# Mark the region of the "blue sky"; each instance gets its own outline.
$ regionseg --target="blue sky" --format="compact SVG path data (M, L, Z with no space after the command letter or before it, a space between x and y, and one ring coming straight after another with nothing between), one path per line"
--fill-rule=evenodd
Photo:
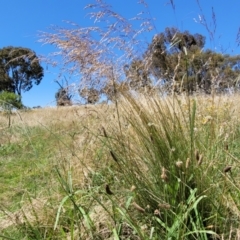
M193 33L200 33L207 37L206 47L227 53L234 54L240 54L240 49L235 42L240 24L240 16L239 12L240 6L240 1L232 0L225 1L213 0L198 0L202 9L202 13L199 7L196 0L173 0L175 5L175 10L174 12L169 0L146 0L152 17L156 18L155 24L156 30L144 37L150 40L155 33L162 32L167 27L177 27L182 31L187 30ZM0 48L8 46L19 46L29 48L33 50L39 55L46 55L53 51L52 47L38 42L38 32L43 31L50 32L49 26L54 25L68 28L64 20L75 22L82 26L92 26L93 22L86 17L86 12L83 7L95 1L93 0L1 0L0 17L0 30L1 34L0 41ZM54 82L59 74L59 69L50 67L46 68L46 63L41 63L45 70L45 75L39 86L34 85L31 90L23 94L23 103L27 106L31 107L40 105L42 107L55 105L55 94L58 89L58 85ZM106 2L112 5L114 10L118 12L128 19L134 16L142 9L135 3L139 0L124 0L120 1L114 0L106 0ZM199 14L203 13L211 29L213 27L212 18L212 7L216 16L217 29L214 37L214 41L210 41L209 35L205 27L193 20L198 18Z

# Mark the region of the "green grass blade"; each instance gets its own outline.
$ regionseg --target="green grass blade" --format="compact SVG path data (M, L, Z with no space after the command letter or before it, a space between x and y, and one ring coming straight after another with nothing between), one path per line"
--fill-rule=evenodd
M58 224L61 211L62 208L64 204L69 198L69 196L65 196L62 200L58 208L58 209L55 222L54 226L54 230L56 230Z

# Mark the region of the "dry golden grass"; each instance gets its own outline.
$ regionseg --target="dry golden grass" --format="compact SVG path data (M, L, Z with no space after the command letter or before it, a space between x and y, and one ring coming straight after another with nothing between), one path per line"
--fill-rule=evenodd
M5 217L1 219L0 220L0 230L2 230L11 226L24 223L26 219L33 224L37 221L42 224L46 226L54 221L54 213L52 208L48 206L47 205L48 199L44 199L38 198L37 199L33 199L31 203L28 203L24 205L21 209L15 212L4 211ZM36 217L34 213L34 212L38 213L37 219Z
M37 109L25 111L21 111L15 112L11 115L11 126L27 124L25 125L29 126L37 126L41 125L46 126L51 125L57 123L66 123L68 124L72 121L77 121L81 122L85 124L93 117L99 119L101 122L106 120L109 124L116 116L116 112L114 112L114 105L98 104L96 105L74 106L58 107ZM239 100L240 96L236 94L229 96L215 96L213 97L204 95L204 96L191 97L196 100L199 111L204 113L204 114L208 113L219 112L219 109L224 115L224 111L230 109L233 115L236 115L238 109L238 104L236 104ZM6 114L2 113L0 116L0 125L2 129L7 128L8 120ZM141 95L140 99L141 103L147 107L150 103L148 99ZM164 102L170 103L173 105L176 100L172 100L172 96L164 99ZM187 103L185 97L180 97L181 105L186 107ZM122 106L124 112L125 107L121 102L119 106ZM153 110L150 107L149 110ZM159 99L158 101L163 101Z
M44 148L44 152L51 152L51 156L48 160L48 165L41 167L35 171L41 171L52 172L54 168L58 167L63 175L71 171L72 177L73 187L79 189L86 183L88 176L95 164L96 155L95 150L100 143L94 135L99 133L101 127L101 123L106 123L110 124L113 113L111 106L101 105L96 105L49 108L15 112L10 116L11 120L11 127L8 127L8 120L6 115L2 114L0 116L1 135L0 142L3 146L16 143L21 145L23 141L23 133L14 129L21 129L27 136L27 141L32 142L39 138L50 143ZM0 225L1 229L8 227L17 222L15 221L24 222L23 212L28 216L26 216L31 222L36 220L32 215L34 210L39 213L46 210L42 205L45 191L43 188L34 200L33 204L29 206L28 198L22 202L23 208L7 215L4 211L5 218L0 219ZM52 174L48 178L49 185L49 189L58 187L56 175ZM54 191L52 198L57 202L60 202L63 196ZM41 218L43 225L48 225L48 217ZM54 221L56 211L52 214L47 207L49 216ZM44 131L37 133L31 131L36 127ZM25 169L26 174L21 177L26 177L30 174L28 169ZM33 161L34 167L36 163L34 158L28 161ZM35 151L34 147L29 151ZM14 193L15 189L9 193ZM12 189L13 185L8 188ZM42 212L46 217L46 213ZM5 198L2 194L2 199ZM23 192L28 190L22 190Z
M11 115L12 125L16 125L25 124L28 126L35 126L40 124L43 125L50 125L56 123L60 121L61 123L68 122L75 120L83 121L86 116L92 115L99 116L108 111L109 106L98 104L100 105L71 106L61 107L43 108L23 111L19 111L15 112ZM7 122L6 118L6 114L0 114L0 123L3 127Z
M155 117L158 109L153 107L154 101L158 101L162 107L161 112L169 116L168 111L172 111L178 113L183 112L183 116L187 112L194 99L197 105L196 116L196 126L201 126L213 121L217 124L218 128L216 132L221 135L221 131L230 133L240 116L240 110L237 103L240 100L238 95L231 96L203 96L191 97L190 102L188 98L179 97L179 104L170 97L164 100L160 99L156 97L152 98L141 96L141 104L142 108L133 108L133 105L129 104L127 98L121 99L118 103L118 113L115 104L107 105L102 104L96 105L51 108L39 109L14 113L11 117L11 128L20 127L31 129L37 127L45 130L45 136L39 134L39 137L43 137L48 141L51 135L56 135L56 139L63 136L63 142L58 140L48 147L55 153L49 160L49 172L56 166L65 177L71 171L72 184L74 189L81 189L92 184L88 176L102 169L103 165L111 165L113 161L108 148L105 152L103 139L104 135L113 136L117 139L121 137L125 139L132 154L138 156L144 155L144 151L141 147L141 141L133 130L128 121L131 120L135 123L142 124L139 115L142 111L152 116L152 121L146 124L154 124L157 128L160 120ZM22 210L18 210L13 213L7 213L7 217L0 219L0 228L3 229L10 226L18 221L24 222L22 212L28 213L27 218L34 224L33 211L36 211L43 226L53 225L56 215L56 209L51 209L47 207L45 192L43 191L38 193L31 205L26 201L22 206ZM21 134L13 131L10 139L4 137L8 132L6 115L0 115L0 125L2 129L1 145L7 142L16 142L21 141ZM104 211L99 210L100 206L95 205L91 216L95 219L99 219L98 232L103 231L106 237L109 233L106 226L101 225L102 221L108 220L108 216L104 216ZM51 175L51 179L49 179L49 188L55 188L51 197L55 202L57 207L64 194L57 191L57 181L56 176ZM102 151L101 161L98 160L98 151ZM33 141L35 135L30 135L29 139ZM132 160L138 163L138 159L133 156ZM140 168L148 171L145 165ZM168 108L170 104L176 108ZM121 130L118 127L120 122Z

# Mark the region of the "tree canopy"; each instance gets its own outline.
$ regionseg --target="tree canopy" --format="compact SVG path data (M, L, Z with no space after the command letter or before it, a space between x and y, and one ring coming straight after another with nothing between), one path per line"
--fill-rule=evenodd
M10 112L14 108L19 109L23 107L23 106L21 102L21 98L20 96L15 94L15 93L3 91L0 94L0 107L4 110Z
M101 94L98 90L92 87L89 88L79 89L79 93L80 97L82 97L88 105L89 104L94 104L98 102L100 98L100 94Z
M56 82L59 86L60 87L56 93L55 96L56 102L58 107L59 106L71 106L72 104L72 95L70 93L70 89L69 89L67 80L65 78L66 83L66 87L63 86L63 82L61 85L57 80Z
M216 52L208 49L204 51L205 37L199 34L192 34L187 31L181 32L175 28L166 28L164 32L155 35L148 47L141 60L133 60L131 64L127 68L126 74L132 86L137 90L142 86L151 88L154 84L153 79L156 81L160 81L165 92L174 90L176 92L180 92L184 91L191 93L198 91L206 93L210 93L213 88L217 91L221 92L232 87L238 87L238 77L240 73L240 56L232 56Z
M38 85L41 81L44 75L44 71L39 62L39 60L34 51L27 48L19 47L13 47L11 46L0 49L0 91L6 91L15 93L21 96L22 91L28 91L32 88L34 84Z
M146 20L139 31L134 29L134 25L125 18L112 10L111 6L107 5L103 1L99 1L95 4L86 6L86 9L92 9L89 14L94 21L94 26L86 27L82 27L76 24L72 24L70 29L53 28L54 33L42 33L40 41L49 44L54 45L58 51L54 52L50 61L54 66L56 63L55 58L60 56L62 60L60 63L62 71L66 71L72 74L73 72L80 76L79 86L78 87L80 95L87 103L95 103L102 99L102 96L114 101L117 92L128 91L134 90L138 92L147 92L159 89L165 93L175 92L179 93L184 92L191 94L195 92L209 93L213 90L219 92L223 92L232 88L239 88L240 64L240 55L233 56L210 50L205 48L205 37L198 33L191 33L188 31L180 31L176 28L170 27L155 35L147 46L141 37L142 33L151 31L153 27L152 23ZM135 20L140 19L136 16Z

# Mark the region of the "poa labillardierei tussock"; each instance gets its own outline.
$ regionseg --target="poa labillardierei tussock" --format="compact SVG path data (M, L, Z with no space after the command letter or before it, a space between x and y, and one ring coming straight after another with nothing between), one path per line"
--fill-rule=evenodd
M192 236L201 236L207 239L207 235L220 234L219 227L226 226L226 221L221 219L227 210L226 202L222 200L222 188L226 183L226 178L222 178L224 168L228 161L233 162L225 152L224 142L233 138L235 129L233 125L228 122L230 113L231 119L236 120L230 100L218 97L211 101L195 97L177 97L161 99L157 97L135 97L125 94L119 107L122 124L125 128L121 131L113 131L113 136L108 138L109 154L117 180L115 184L120 188L124 186L128 189L135 185L133 206L137 204L149 214L154 214L161 204L167 204L171 209L161 210L161 217L153 224L157 233L163 226L165 230L162 236L175 237L179 239L192 231ZM211 116L210 120L206 122L202 119L207 115ZM198 221L196 225L191 221ZM232 188L238 188L235 184ZM214 226L210 229L206 227Z

